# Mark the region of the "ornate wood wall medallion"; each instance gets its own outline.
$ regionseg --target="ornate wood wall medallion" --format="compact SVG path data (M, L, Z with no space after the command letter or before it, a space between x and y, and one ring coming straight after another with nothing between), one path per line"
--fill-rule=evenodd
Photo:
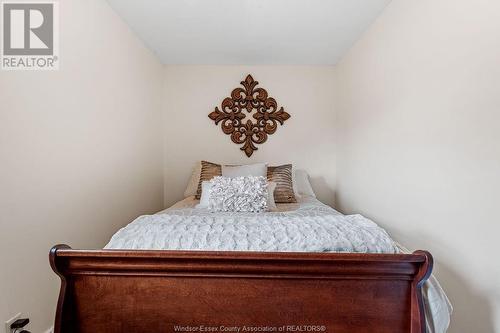
M244 145L240 148L249 157L258 149L254 144L261 144L267 141L268 136L276 132L278 123L282 125L290 116L281 106L278 111L278 105L275 99L269 96L266 90L262 88L256 88L258 82L249 74L241 84L244 88L238 87L233 90L230 97L226 97L221 104L221 109L217 108L207 116L217 124L221 123L221 128L224 133L231 136L231 140L235 143Z

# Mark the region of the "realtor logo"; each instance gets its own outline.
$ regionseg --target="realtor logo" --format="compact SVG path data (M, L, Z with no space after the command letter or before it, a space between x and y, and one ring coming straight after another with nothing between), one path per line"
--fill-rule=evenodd
M2 2L2 51L1 68L5 70L51 70L58 69L58 3L54 2Z

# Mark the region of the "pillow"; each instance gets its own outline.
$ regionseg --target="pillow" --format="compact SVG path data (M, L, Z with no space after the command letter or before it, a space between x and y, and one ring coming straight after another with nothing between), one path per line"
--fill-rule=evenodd
M268 185L265 177L259 176L260 177L248 176L246 177L237 177L233 178L223 177L216 177L211 181L211 185L209 201L209 210L212 212L261 212L267 210L268 192Z
M292 182L294 194L294 196L297 198L295 199L300 198L300 195L297 188L296 179L296 175L295 170L296 169L292 168Z
M294 177L293 181L296 187L297 191L297 193L301 196L305 196L314 197L315 199L316 196L312 187L309 181L309 177L306 171L304 170L299 169L294 171Z
M273 211L277 209L277 207L274 198L274 192L276 188L276 183L274 182L267 182L268 198L267 203L267 207L269 211Z
M192 196L196 196L197 192L198 184L200 179L201 169L201 162L198 161L195 165L192 172L190 179L184 193L184 197L186 198Z
M204 181L202 184L202 192L200 202L195 208L209 208L210 190L211 192L212 185L212 181ZM276 204L274 200L274 191L276 187L276 183L272 182L267 182L267 194L268 192L267 201L267 206L268 210L273 211L277 209Z
M267 164L261 163L257 164L245 165L237 166L239 165L229 165L221 166L221 165L205 161L201 161L200 166L201 170L197 179L197 190L195 194L195 199L200 199L202 190L202 181L210 181L213 177L218 176L226 176L222 172L226 172L227 177L250 176L266 176L267 168Z
M267 179L270 183L271 181L276 183L276 189L274 195L274 199L276 203L296 203L296 199L293 182L292 173L292 164L285 164L287 165L275 166L271 166L267 167ZM205 161L201 161L201 170L196 197L196 199L200 199L202 190L202 182L211 180L214 176L222 176L222 165Z
M213 177L222 175L221 166L221 165L205 161L201 161L201 166L200 179L199 177L197 192L195 197L196 199L200 199L201 198L202 188L202 182L205 181L210 181Z
M263 163L257 163L259 164L237 165L222 165L222 176L225 177L232 177L232 178L236 177L255 176L259 176L266 177L267 171L267 164Z
M274 194L274 198L276 203L297 203L293 187L292 174L292 164L285 164L287 165L275 166L269 166L267 170L267 177L268 181L276 182L276 188Z
M196 205L196 208L208 208L209 206L210 190L211 192L212 185L211 181L203 181L202 184L202 191L200 201L198 205Z

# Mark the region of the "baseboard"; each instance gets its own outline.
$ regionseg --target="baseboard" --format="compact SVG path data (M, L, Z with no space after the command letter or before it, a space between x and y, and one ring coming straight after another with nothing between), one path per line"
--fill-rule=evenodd
M44 332L45 333L53 333L54 332L53 327L51 327Z

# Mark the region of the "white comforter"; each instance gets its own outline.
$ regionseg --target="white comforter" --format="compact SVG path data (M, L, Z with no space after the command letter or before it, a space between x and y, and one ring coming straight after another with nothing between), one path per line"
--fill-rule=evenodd
M210 213L206 210L193 208L197 202L189 197L168 209L154 215L143 215L115 234L105 248L110 249L147 249L267 251L310 252L352 252L375 253L394 253L405 252L403 248L391 239L385 230L361 215L344 215L312 198L301 200L300 204L292 205L281 205L278 212L257 213ZM451 307L437 280L431 277L424 288L426 307L428 332L443 333L448 327Z
M384 230L371 221L360 215L345 216L318 201L311 201L307 204L300 205L298 209L286 212L248 213L210 213L204 209L171 209L161 214L141 216L113 236L106 248L137 249L205 250L265 251L306 252L331 252L398 253L396 245Z

